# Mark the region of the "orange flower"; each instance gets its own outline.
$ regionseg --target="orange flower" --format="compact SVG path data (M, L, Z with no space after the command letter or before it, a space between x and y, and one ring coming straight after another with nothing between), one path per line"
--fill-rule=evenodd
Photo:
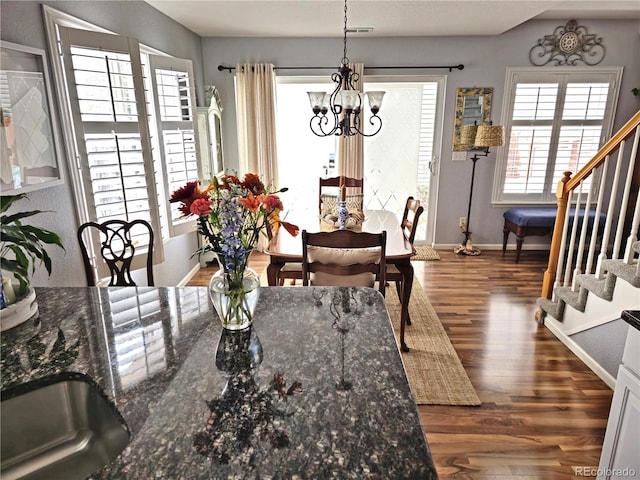
M248 196L245 198L239 198L238 200L245 208L253 213L257 212L260 206L263 195L260 195L256 197L253 193L249 192Z
M297 236L299 233L299 227L295 225L288 222L282 221L280 222L279 222L286 230L289 234L293 236Z

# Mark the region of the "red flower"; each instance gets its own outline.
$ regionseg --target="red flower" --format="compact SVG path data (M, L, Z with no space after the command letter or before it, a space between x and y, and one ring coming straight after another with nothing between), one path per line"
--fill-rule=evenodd
M295 225L288 222L281 221L280 223L286 230L289 234L293 236L297 236L299 233L299 227Z
M241 186L256 195L263 194L265 190L265 187L263 183L260 179L258 175L251 173L246 173L243 180Z
M225 189L230 189L231 185L236 184L234 185L240 184L240 181L238 177L234 175L224 174L220 179L221 185L218 187Z
M185 186L181 187L172 193L169 202L172 203L179 202L187 200L193 201L194 193L198 190L199 180L187 182Z
M271 194L265 196L262 200L264 206L267 213L273 212L275 210L283 210L283 205L281 199L276 195Z
M197 198L191 203L190 208L190 213L200 216L203 215L208 215L212 213L212 204L211 200L203 198Z

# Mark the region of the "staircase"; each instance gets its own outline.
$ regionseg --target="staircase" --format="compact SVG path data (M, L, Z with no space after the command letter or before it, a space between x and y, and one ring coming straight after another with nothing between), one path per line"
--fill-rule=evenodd
M557 191L558 209L551 246L548 268L545 272L537 317L612 388L615 384L614 376L602 368L572 337L577 333L596 328L618 319L622 310L640 310L640 242L638 236L640 221L640 162L638 158L638 147L640 136L640 110L618 131L585 166L572 177L570 172L564 172L564 178L559 182ZM604 225L598 222L580 222L578 212L582 212L585 219L593 211L598 219L601 213L607 214ZM603 337L601 342L605 346L611 339ZM569 218L571 209L575 210L573 222ZM569 232L568 224L574 225Z

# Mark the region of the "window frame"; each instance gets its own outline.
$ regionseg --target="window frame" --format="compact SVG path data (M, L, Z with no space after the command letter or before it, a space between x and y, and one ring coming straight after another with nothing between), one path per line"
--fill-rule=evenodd
M504 185L506 177L511 132L513 125L513 114L517 85L521 83L555 83L559 85L556 107L556 113L562 112L567 84L588 80L590 82L609 81L609 89L604 117L603 117L599 143L599 149L611 137L618 99L623 67L555 67L551 68L529 67L507 67L501 115L503 125L505 129L505 145L497 152L492 193L492 205L541 205L556 204L556 185L549 185L549 190L541 193L504 193ZM556 114L551 122L552 129L550 151L546 167L546 176L553 175L553 169L550 165L555 166L558 144L553 139L557 137L563 124L561 119Z

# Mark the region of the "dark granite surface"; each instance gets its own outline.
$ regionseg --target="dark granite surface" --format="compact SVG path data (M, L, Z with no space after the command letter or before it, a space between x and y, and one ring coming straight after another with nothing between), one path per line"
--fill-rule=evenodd
M382 296L374 289L325 287L295 288L263 287L251 331L224 333L209 301L206 288L111 288L36 288L40 312L39 319L2 333L1 368L3 397L15 386L62 372L84 372L100 385L127 423L132 435L130 444L116 460L89 478L96 479L199 479L209 478L336 479L433 479L437 478L402 364Z
M621 313L621 318L636 329L640 330L640 310L626 310Z

